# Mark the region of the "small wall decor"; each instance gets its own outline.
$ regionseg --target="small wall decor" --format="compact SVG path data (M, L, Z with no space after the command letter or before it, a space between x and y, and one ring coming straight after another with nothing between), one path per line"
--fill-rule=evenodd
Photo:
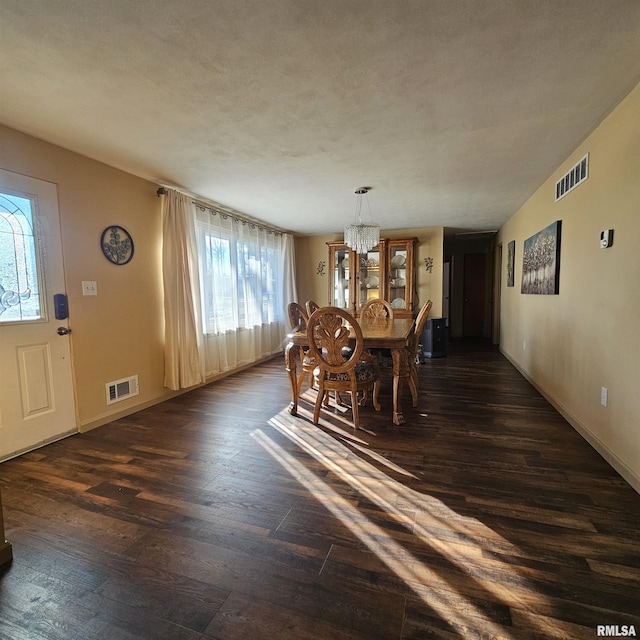
M433 263L434 263L433 258L429 257L428 257L424 259L425 263L425 268L427 272L432 273Z
M524 241L522 282L521 293L553 295L559 293L560 244L561 240L561 221L556 221Z
M324 276L325 274L326 261L321 261L318 263L317 270L317 275Z
M111 263L118 265L124 265L131 261L134 251L134 245L132 237L127 230L118 225L112 225L104 229L101 236L100 243L103 254Z
M514 287L515 273L514 275L515 261L515 240L513 240L508 243L507 254L507 287Z

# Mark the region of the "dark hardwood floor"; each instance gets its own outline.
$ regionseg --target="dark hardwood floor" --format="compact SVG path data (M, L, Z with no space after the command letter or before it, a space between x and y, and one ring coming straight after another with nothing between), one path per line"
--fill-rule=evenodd
M404 395L406 426L391 424L390 380L384 380L381 415L365 406L360 417L367 430L355 434L341 412L323 413L320 428L310 422L314 392L306 390L298 417L288 415L289 383L279 358L80 436L74 436L0 465L0 479L7 536L13 546L14 562L0 573L0 638L12 640L162 640L228 639L257 640L471 638L547 639L596 638L598 625L632 625L640 636L640 497L555 411L494 348L478 343L452 346L447 357L420 365L420 405L413 410L407 388Z

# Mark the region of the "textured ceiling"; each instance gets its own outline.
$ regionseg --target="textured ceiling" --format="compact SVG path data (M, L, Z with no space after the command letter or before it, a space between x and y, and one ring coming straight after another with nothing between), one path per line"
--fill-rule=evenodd
M487 229L500 227L640 80L640 1L634 0L7 0L0 0L0 123L162 184L173 185L275 225L298 233L335 233L354 219L357 186L372 186L369 200L374 219L384 228L435 226Z

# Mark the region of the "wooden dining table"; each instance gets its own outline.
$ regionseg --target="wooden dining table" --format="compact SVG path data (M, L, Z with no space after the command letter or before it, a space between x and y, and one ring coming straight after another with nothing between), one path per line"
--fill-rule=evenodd
M390 319L361 320L360 325L363 335L365 349L389 349L392 357L393 375L393 424L398 425L405 424L402 408L402 388L410 373L409 352L407 348L414 329L414 318L395 318ZM298 405L298 383L297 368L302 356L303 349L309 345L306 330L293 330L287 336L287 345L285 349L285 366L290 379L292 398L288 411L293 415L297 415Z

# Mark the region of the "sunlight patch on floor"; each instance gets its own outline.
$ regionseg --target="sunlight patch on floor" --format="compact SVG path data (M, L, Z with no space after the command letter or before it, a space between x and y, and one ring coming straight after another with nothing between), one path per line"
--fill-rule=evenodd
M466 628L477 628L480 623L484 633L494 634L496 638L506 638L504 629L487 618L486 614L462 594L457 593L455 588L443 573L430 568L380 527L370 520L347 498L342 496L262 430L258 429L252 435L260 445L290 473L372 552L390 569L427 605L432 608L449 624ZM393 502L403 493L406 500L411 491L354 454L343 445L311 424L288 424L284 415L280 414L269 421L272 426L337 476L407 527L410 532L417 536L417 541L436 551L463 569L477 553L465 554L462 550L456 552L446 544L433 539L421 528L417 533L410 517ZM489 585L483 581L478 587L489 592ZM497 602L501 602L500 594L496 593ZM420 505L424 509L424 499Z

